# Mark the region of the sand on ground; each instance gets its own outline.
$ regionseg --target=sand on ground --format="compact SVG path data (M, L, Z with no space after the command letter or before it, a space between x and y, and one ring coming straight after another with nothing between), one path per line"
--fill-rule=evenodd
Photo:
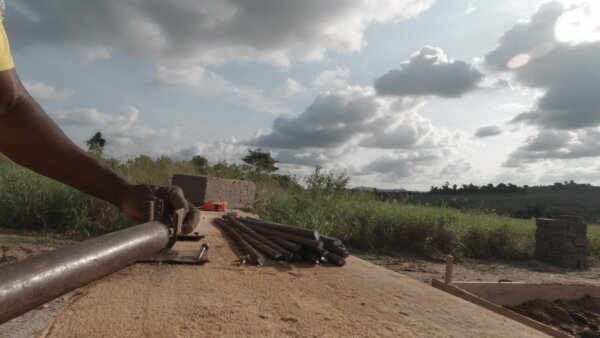
M221 213L203 213L201 225L196 230L207 237L203 241L210 245L208 256L210 262L203 266L185 266L136 264L86 287L85 293L59 314L53 323L40 334L45 337L216 337L409 337L413 336L442 337L538 337L544 334L403 275L351 256L346 266L342 267L277 264L273 262L264 267L239 265L236 260L242 253L209 221L214 217L220 217ZM178 242L175 248L179 251L197 251L200 243Z

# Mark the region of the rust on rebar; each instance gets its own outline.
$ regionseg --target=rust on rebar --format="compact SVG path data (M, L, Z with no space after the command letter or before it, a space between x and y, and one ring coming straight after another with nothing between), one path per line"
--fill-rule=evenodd
M265 227L275 230L309 238L316 240L320 240L320 236L318 232L314 230L292 226L258 219L250 217L248 217L239 220L246 222L251 223Z
M275 250L282 255L285 260L290 261L294 255L289 251L283 247L280 246L264 236L251 229L246 225L240 222L235 216L231 215L224 215L223 218L233 224L237 229L251 237L263 243L267 246ZM257 244L250 243L258 247L258 249L262 251L262 250Z
M246 223L247 226L256 231L264 235L269 235L281 238L301 245L306 247L322 249L324 245L323 242L292 234L282 232L267 228L254 224L250 223Z
M240 236L232 227L227 225L223 220L219 219L213 219L213 223L215 224L228 233L231 239L235 242L245 255L249 256L251 261L257 264L262 266L265 262L265 258L253 247Z

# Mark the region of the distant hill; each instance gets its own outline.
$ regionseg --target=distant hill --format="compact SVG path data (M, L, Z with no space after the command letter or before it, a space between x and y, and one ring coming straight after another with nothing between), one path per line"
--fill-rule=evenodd
M352 188L352 190L361 191L372 192L377 191L375 192L388 193L396 193L407 192L407 190L405 189L400 188L392 189L382 189L373 187L369 187L362 186L358 187Z

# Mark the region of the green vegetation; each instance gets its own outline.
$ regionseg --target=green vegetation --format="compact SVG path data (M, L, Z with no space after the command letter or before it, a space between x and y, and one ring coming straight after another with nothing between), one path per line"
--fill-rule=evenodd
M257 198L254 211L263 218L293 225L314 228L323 233L339 237L351 246L368 249L395 248L434 257L450 252L459 257L521 259L531 257L533 252L535 225L533 220L517 219L485 212L463 211L446 207L429 207L381 200L371 193L353 191L346 188L349 177L344 173L338 175L318 168L299 185L297 178L273 173L256 165L218 163L211 166L201 156L188 161L175 161L165 156L154 159L143 155L124 162L106 158L106 163L125 176L135 181L162 185L169 184L173 173L201 174L220 177L251 180L257 184ZM62 233L90 236L131 225L114 207L16 165L4 158L0 158L0 215L3 227L55 230ZM596 262L600 257L600 229L592 225L589 230L591 253Z
M521 187L511 184L500 183L495 186L491 184L484 186L464 185L460 187L447 183L440 187L432 187L428 193L421 193L401 191L394 191L390 192L380 191L374 192L378 197L387 200L394 200L409 204L433 206L445 206L467 211L469 210L487 212L519 218L546 217L555 217L566 214L581 215L590 223L600 223L600 206L597 202L600 198L600 188L586 184L579 184L572 182L558 182L548 186L525 186Z

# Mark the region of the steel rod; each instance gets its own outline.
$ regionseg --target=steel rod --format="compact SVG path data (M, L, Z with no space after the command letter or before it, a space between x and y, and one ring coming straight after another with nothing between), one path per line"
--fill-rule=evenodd
M346 264L346 261L341 257L331 252L327 252L325 255L325 259L326 258L328 263L333 264L338 266L342 266Z
M290 252L297 253L301 250L302 246L300 245L278 237L269 235L265 235L265 237L266 237L274 242L290 251Z
M342 246L342 241L339 239L332 237L324 235L320 235L320 240L324 242L326 245L333 246Z
M232 228L226 224L223 220L219 219L214 219L213 222L222 229L228 233L230 237L238 246L245 254L249 256L251 261L257 264L262 266L265 262L265 258L253 247L247 242Z
M281 238L307 247L320 249L324 246L323 242L292 234L282 232L260 226L256 225L257 224L246 223L250 228L264 235L269 235Z
M320 236L318 232L314 230L292 226L258 219L250 217L247 217L239 220L251 223L270 228L271 229L310 238L315 240L319 240Z
M277 250L273 248L243 231L242 231L234 226L231 221L225 221L226 226L230 227L231 231L236 231L243 239L255 248L259 250L271 258L275 260L279 260L283 258L283 254Z
M119 270L139 260L147 257L167 247L169 240L169 232L166 226L159 222L152 221L101 236L29 258L0 267L0 324L41 305L59 296Z
M269 247L275 250L282 255L285 260L290 261L293 256L292 252L288 251L288 250L272 241L261 234L251 229L246 225L240 222L236 217L229 215L224 215L223 218L227 220L240 231L245 233L249 236L263 243ZM257 246L262 252L262 249L256 245Z
M347 249L343 247L339 246L331 246L327 244L325 244L325 248L330 252L343 258L348 258L346 257L350 256L350 251Z

